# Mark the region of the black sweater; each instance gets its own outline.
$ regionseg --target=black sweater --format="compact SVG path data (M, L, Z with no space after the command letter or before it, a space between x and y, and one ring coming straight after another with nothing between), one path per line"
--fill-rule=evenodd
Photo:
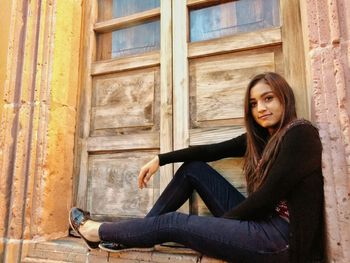
M323 181L321 161L322 148L317 129L310 124L304 122L289 129L283 137L278 154L263 185L236 207L226 213L223 217L241 220L254 220L269 216L280 200L287 200L290 218L290 236L289 240L290 256L290 262L296 262L300 263L311 262L316 258L323 255L322 236L323 212ZM246 150L246 135L244 134L230 140L215 144L196 146L159 155L160 165L164 165L168 163L194 161L202 161L209 162L228 157L243 157Z

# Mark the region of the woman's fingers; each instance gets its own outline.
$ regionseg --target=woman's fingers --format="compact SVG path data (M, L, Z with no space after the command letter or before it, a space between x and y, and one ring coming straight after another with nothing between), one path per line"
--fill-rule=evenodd
M158 170L159 166L159 160L157 155L156 157L149 162L141 168L138 178L138 186L141 190L143 187L147 187L147 184L150 179L154 173Z
M145 177L147 172L149 171L147 170L143 167L144 168L141 168L138 178L138 186L141 190L145 185L144 184L144 177Z
M148 182L153 174L154 173L152 173L149 171L148 171L145 176L143 182L146 188Z

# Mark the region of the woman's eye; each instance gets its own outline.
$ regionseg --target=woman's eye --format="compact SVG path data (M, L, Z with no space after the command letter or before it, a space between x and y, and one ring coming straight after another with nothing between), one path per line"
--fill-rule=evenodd
M272 100L273 98L273 96L267 96L266 98L265 96L265 101L268 102Z
M251 108L252 108L256 107L257 103L255 102L250 102L250 104Z

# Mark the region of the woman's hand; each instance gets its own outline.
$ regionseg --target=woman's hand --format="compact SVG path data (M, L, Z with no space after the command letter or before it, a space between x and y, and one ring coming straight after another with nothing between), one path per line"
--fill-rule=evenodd
M147 184L153 174L156 173L159 168L159 160L158 156L155 156L154 158L142 167L138 176L138 186L141 190L142 189L145 187L147 187Z

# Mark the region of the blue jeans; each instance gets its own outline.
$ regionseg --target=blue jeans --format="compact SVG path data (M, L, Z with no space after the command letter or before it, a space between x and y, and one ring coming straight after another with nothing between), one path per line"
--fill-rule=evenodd
M205 163L196 161L183 164L176 173L151 210L145 218L128 220L120 222L103 223L99 229L100 240L120 243L132 247L148 247L165 242L176 242L198 251L206 255L229 261L242 263L247 262L259 263L264 262L270 263L274 262L279 263L288 262L288 246L289 224L277 215L273 215L263 220L253 221L245 221L221 218L224 213L233 208L246 198L222 176ZM197 191L214 217L191 215L175 212L192 194L193 189Z

